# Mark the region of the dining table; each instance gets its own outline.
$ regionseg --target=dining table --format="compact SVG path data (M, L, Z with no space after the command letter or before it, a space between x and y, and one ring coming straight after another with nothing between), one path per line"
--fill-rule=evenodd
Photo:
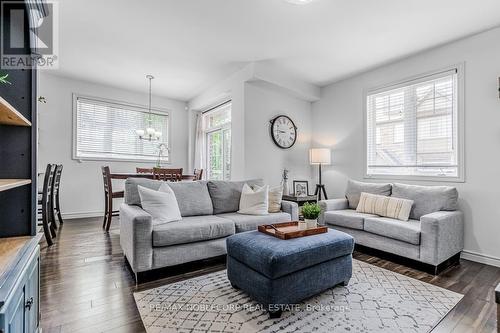
M137 178L143 178L154 179L154 177L153 173L127 173L113 172L111 173L110 174L110 178L113 179L118 179ZM195 180L197 177L193 174L182 174L182 180Z

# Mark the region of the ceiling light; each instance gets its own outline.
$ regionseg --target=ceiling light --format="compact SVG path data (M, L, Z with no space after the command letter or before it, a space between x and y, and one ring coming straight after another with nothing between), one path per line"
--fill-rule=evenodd
M147 125L146 129L139 129L135 130L136 134L140 137L138 138L142 140L155 141L160 140L162 133L154 129L152 123L153 122L152 117L152 111L151 102L152 98L151 81L155 78L151 75L146 75L146 77L149 81L149 101Z
M289 3L298 5L302 5L310 3L315 0L284 0Z

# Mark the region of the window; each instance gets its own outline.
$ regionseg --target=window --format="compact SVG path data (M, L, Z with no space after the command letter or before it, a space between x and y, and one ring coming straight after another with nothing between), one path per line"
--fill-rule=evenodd
M207 179L212 180L231 180L231 102L226 102L204 113L203 117L205 140L207 175Z
M84 160L113 160L136 161L158 161L159 145L162 143L169 147L169 114L155 109L150 116L147 108L112 102L94 98L78 96L74 95L74 139L73 158ZM163 134L159 141L140 140L134 130L146 128L151 117L152 127ZM169 154L164 153L161 157L163 162L169 162Z
M367 94L366 126L366 154L367 158L366 171L367 177L400 177L405 178L422 177L457 180L462 178L461 156L459 136L462 132L459 127L458 78L458 69L453 69L377 90Z

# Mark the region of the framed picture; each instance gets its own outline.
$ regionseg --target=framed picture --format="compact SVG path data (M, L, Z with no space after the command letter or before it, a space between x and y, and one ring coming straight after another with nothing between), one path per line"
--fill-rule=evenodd
M293 183L294 192L294 196L299 197L303 197L308 195L309 194L308 185L308 181L298 181L294 180Z

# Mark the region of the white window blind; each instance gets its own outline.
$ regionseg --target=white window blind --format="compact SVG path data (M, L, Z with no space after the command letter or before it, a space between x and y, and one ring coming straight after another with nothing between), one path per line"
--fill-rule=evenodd
M75 122L74 131L75 141L73 155L75 159L104 160L153 161L158 161L158 147L162 142L169 148L169 118L168 113L153 111L151 117L146 108L85 97L75 96L74 105L74 118ZM140 140L135 130L148 127L150 117L153 128L163 134L159 141ZM162 154L161 159L165 162L169 161L169 154Z
M457 70L454 69L378 90L367 95L367 136L367 158L366 173L368 177L385 176L421 176L445 178L458 178L460 173L459 167L458 128Z

